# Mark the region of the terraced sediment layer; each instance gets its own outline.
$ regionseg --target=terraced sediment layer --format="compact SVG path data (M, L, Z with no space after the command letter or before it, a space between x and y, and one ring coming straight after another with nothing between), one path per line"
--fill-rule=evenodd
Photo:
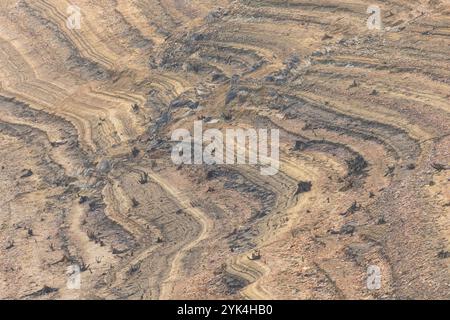
M81 29L68 29L67 22L69 1L43 0L7 0L0 3L0 252L0 298L7 299L212 299L360 299L449 298L450 230L449 221L450 207L450 2L446 0L378 2L366 1L248 0L76 1L81 11ZM171 133L178 128L192 129L194 121L202 120L204 128L263 128L280 130L280 171L274 176L262 176L257 165L175 165L171 160ZM368 5L379 5L384 30L369 30L366 24ZM372 291L367 285L368 266L381 268L381 288ZM69 289L67 267L81 266L81 289Z

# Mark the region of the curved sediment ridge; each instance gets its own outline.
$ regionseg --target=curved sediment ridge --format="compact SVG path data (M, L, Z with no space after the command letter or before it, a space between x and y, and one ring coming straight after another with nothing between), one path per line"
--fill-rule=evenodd
M5 1L0 4L0 221L0 299L384 299L448 299L450 282L450 194L449 190L450 148L450 3L446 1L399 1L380 4L383 30L369 30L366 25L368 1L298 0L217 1L195 0L76 1L82 15L80 29L68 29L68 1L44 0ZM278 129L280 133L280 168L276 175L262 176L259 165L175 164L171 158L173 130L180 128L192 129L195 121L202 121L203 129ZM382 277L380 289L370 290L366 283L368 266L379 266ZM68 289L68 266L81 266L81 289Z

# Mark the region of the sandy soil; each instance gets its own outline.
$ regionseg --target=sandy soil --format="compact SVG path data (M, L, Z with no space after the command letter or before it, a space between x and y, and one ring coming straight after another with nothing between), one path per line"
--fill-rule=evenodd
M69 29L66 24L68 0L3 0L0 4L0 284L0 299L450 299L450 153L450 0L379 2L384 30L368 30L366 9L375 1L299 0L189 0L76 1L82 12L81 29ZM171 160L171 133L178 128L190 128L200 118L206 128L264 128L280 130L280 172L273 176L262 176L257 165L175 165ZM369 290L366 284L368 267L375 265L381 269L381 289ZM81 266L81 288L68 289L68 266ZM311 190L297 193L300 182L311 182Z

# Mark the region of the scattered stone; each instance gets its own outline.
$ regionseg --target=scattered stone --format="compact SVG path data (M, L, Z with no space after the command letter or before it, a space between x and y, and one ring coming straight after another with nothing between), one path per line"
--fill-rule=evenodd
M405 167L409 170L414 170L416 167L417 166L413 163L410 163Z
M221 120L217 119L213 119L212 117L208 117L207 121L204 121L208 124L215 124L219 122Z
M87 230L86 232L89 239L89 240L94 241L98 240L97 239L97 236L96 236L94 231L90 230Z
M66 141L62 140L64 141L60 141L50 142L50 143L52 147L57 147L63 145L67 143L67 141Z
M242 278L233 276L232 274L226 273L223 277L223 282L225 285L227 289L227 294L233 295L238 293L250 283L246 280ZM233 248L230 248L230 251L233 252ZM226 267L222 267L223 270Z
M386 221L383 215L382 217L378 218L377 223L377 225L381 225L386 223Z
M309 181L300 181L298 184L297 189L295 193L295 195L297 195L301 193L308 192L310 191L312 187L312 183Z
M339 233L342 234L346 234L353 235L354 231L355 233L356 228L353 224L347 223L349 224L344 224L340 229Z
M43 288L25 296L26 297L36 297L50 294L51 293L58 292L59 289L57 288L53 288L46 285L45 284Z
M260 251L259 250L255 250L255 252L254 250L248 258L250 260L259 260L261 257Z
M234 89L230 89L227 94L226 97L225 101L225 105L227 105L237 97L237 91Z
M360 155L358 155L354 158L349 160L346 160L346 162L348 170L348 176L362 173L363 171L368 165L364 158Z
M102 173L107 173L111 170L111 166L110 161L106 159L102 159L97 166L97 170Z
M289 71L297 67L300 62L300 57L296 54L294 54L284 61L284 65L285 65L287 70Z
M308 146L308 144L302 141L298 140L296 140L293 148L293 151L301 151L305 150Z
M86 196L81 196L79 199L79 204L82 204L88 201L89 198Z
M20 177L20 178L24 178L32 176L33 174L32 170L28 169L21 171L23 172L21 176Z
M440 171L445 170L448 168L445 165L437 163L432 163L431 166L436 170L440 172Z
M126 274L130 276L136 273L140 270L140 263L136 263L138 264L132 264L128 270Z
M96 200L94 200L90 202L89 205L89 211L93 212L94 211L99 208L100 208L100 204L98 204Z
M199 102L195 102L191 100L187 99L186 100L180 99L176 99L171 102L169 106L172 108L178 108L187 107L191 109L197 109L199 105Z
M148 183L148 174L145 172L144 172L140 174L140 177L138 181L140 184L144 184Z
M355 81L357 80L353 80L352 84L348 87L349 89L352 88L358 87L358 83Z
M223 120L228 121L232 120L232 116L231 113L222 113L221 117L222 117Z
M219 8L213 10L209 12L205 18L205 20L209 23L211 23L221 19L225 16L227 16L229 12L225 9L219 7Z
M195 33L191 36L191 40L196 41L201 41L205 39L205 35L201 33Z
M213 73L212 77L211 78L212 81L215 82L222 82L228 80L228 78L222 73Z
M132 108L133 112L138 113L140 108L138 104L136 103L135 102L132 106Z
M14 242L13 240L9 240L7 245L6 245L5 249L8 250L14 247Z
M132 150L132 155L134 158L138 156L140 152L140 150L135 147L133 147Z
M443 259L450 258L450 252L448 251L441 250L438 254L438 258Z
M128 251L128 249L123 249L121 250L114 247L111 247L111 250L112 254L116 254L115 255L124 253Z
M134 208L138 207L140 203L133 197L131 200L132 202L132 207Z
M341 213L341 215L346 216L354 213L360 210L361 206L355 200L353 203L345 212Z
M236 74L233 74L230 80L230 83L231 87L234 87L238 85L240 80L240 76Z
M89 270L90 265L88 265L90 264L86 265L83 259L82 258L79 264L81 273L82 272L86 272L85 271Z
M385 172L384 177L388 176L392 176L393 173L395 169L395 167L393 164L392 166L388 166L388 167Z

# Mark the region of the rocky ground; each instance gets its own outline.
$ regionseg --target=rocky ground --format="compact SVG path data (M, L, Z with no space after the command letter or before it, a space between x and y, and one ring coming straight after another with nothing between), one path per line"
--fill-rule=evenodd
M337 0L75 0L82 13L81 30L67 28L67 0L3 0L0 4L0 284L0 299L450 299L450 185L450 0L389 1ZM203 120L205 128L267 128L280 130L280 172L273 176L262 176L257 165L175 165L171 160L171 133L178 128L191 128L195 120ZM375 4L381 8L383 30L368 30L366 8ZM366 284L367 268L374 264L381 269L381 289L369 290ZM81 289L69 290L67 268L73 264L81 267Z

